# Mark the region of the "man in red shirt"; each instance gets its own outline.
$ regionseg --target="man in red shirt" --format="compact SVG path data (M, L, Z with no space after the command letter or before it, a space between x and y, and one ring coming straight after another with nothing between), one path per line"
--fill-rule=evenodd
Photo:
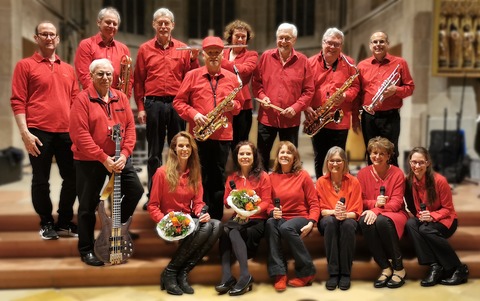
M204 39L202 45L206 66L188 72L185 77L174 100L173 106L180 116L189 123L189 129L192 134L194 126L204 126L209 122L207 115L223 102L228 95L233 96L232 92L239 87L239 82L234 73L221 68L224 46L223 42L220 38L211 36ZM212 218L221 220L223 215L223 199L225 180L225 167L230 149L230 145L233 137L232 122L233 116L241 110L241 103L235 98L226 103L223 114L228 120L228 127L220 127L204 141L197 141L202 169L202 182L204 190L204 201L210 208L209 212Z
M403 104L403 99L412 95L415 87L414 83L409 71L407 63L403 58L394 56L388 53L389 47L389 42L387 34L383 32L374 32L370 39L370 49L373 55L358 64L359 76L361 87L360 98L361 96L361 103L364 107L361 123L364 140L367 146L369 139L379 136L386 138L394 144L395 148L394 153L391 157L391 163L398 167L398 158L399 154L398 145L398 141L400 133L400 117L399 110ZM382 93L377 94L381 99L372 106L372 98L385 87ZM390 85L386 85L386 81L389 77L393 80ZM375 113L365 110L365 106L369 109L370 105ZM399 79L394 85L392 82ZM368 158L369 165L371 163L370 158Z
M12 86L11 105L15 118L32 166L32 182L31 191L33 206L40 218L40 236L45 240L57 239L60 235L77 236L77 226L72 223L73 213L73 205L76 199L75 176L69 131L70 106L78 91L78 86L73 67L61 60L55 52L60 40L55 26L50 22L41 22L35 29L34 40L38 47L37 51L33 56L23 59L16 64L12 79ZM60 174L63 180L58 208L58 220L55 226L52 214L52 202L50 198L50 186L49 181L53 155L55 156Z
M168 145L176 134L185 129L185 123L173 108L172 103L177 93L181 83L187 72L199 66L197 58L199 51L180 51L175 48L187 46L171 36L175 25L173 12L165 8L160 8L154 13L152 25L156 33L155 37L140 46L138 51L134 74L134 95L138 110L138 121L142 124L146 124L146 137L148 144L148 161L147 165L148 181L148 197L151 189L151 180L158 167L162 165L162 153L166 136Z
M313 75L306 56L294 50L297 34L297 29L295 25L287 23L279 24L276 34L278 48L267 50L263 53L257 65L252 81L253 95L264 101L258 110L258 136L257 145L262 157L264 168L269 170L270 152L278 132L280 140L287 140L298 146L298 134L301 116L300 112L304 110L309 106L314 93ZM284 110L280 112L272 108L270 103Z
M306 120L312 120L319 117L315 115L315 111L319 106L324 106L343 84L358 72L354 64L354 60L342 53L342 48L344 40L344 34L336 28L329 28L324 34L322 40L322 51L308 59L314 75L315 93L310 106L305 111ZM349 129L350 129L352 110L352 103L359 91L359 82L356 76L351 85L333 101L335 104L330 111L332 114L337 110L343 111L343 118L328 123L316 134L312 138L312 143L315 157L314 158L315 172L317 179L323 175L322 170L325 156L331 147L336 146L345 149Z
M74 61L75 69L79 82L83 89L86 89L91 83L89 67L92 61L96 59L105 58L109 59L112 63L114 67L113 82L112 87L118 88L121 66L120 61L124 55L131 57L129 48L124 44L114 39L120 25L121 20L119 12L114 7L108 7L100 10L97 19L97 25L100 31L95 35L83 40L79 44L76 52ZM127 96L129 99L132 93L133 77L131 76L128 90L127 91Z

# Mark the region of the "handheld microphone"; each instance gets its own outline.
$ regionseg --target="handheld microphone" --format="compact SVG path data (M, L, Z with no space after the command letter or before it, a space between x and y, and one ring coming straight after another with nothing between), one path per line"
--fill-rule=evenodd
M204 214L206 214L208 211L209 207L208 205L204 205L204 206L201 210L200 214L199 214L198 218ZM199 229L200 225L200 224L199 220L195 226L195 232Z
M230 179L229 184L232 190L235 190L236 189L236 185L234 181L235 180L231 180Z
M343 204L345 204L345 197L341 197L339 201ZM383 186L382 185L382 187L383 187Z
M424 203L420 203L420 209L421 211L425 211L426 209L426 204Z
M385 186L381 186L380 189L380 195L383 196L385 195Z
M274 198L274 207L279 208L280 208L280 199L278 198Z

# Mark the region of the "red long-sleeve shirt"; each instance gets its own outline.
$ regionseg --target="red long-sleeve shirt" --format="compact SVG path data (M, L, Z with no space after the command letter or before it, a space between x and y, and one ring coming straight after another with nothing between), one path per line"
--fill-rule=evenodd
M284 109L290 107L294 108L296 115L292 118L288 118L280 115L280 112L271 108L265 109L260 105L257 120L263 124L271 127L284 128L299 126L301 117L301 111L305 110L310 104L315 90L314 85L312 72L307 57L303 54L294 50L291 56L283 66L277 49L271 49L264 52L261 56L253 75L252 81L253 95L261 99L269 97L272 104Z
M348 56L344 56L348 59L350 65L342 58L345 54L341 54L334 67L326 68L323 57L323 53L321 52L308 59L314 78L315 92L310 106L315 109L325 104L330 97L352 76L356 73L355 67L350 66L354 65L354 60ZM360 89L359 81L357 76L349 88L345 90L346 97L340 106L334 106L331 112L333 112L339 108L345 113L340 123L331 122L326 125L325 128L342 130L350 128L352 112L352 103L355 99Z
M335 209L336 204L341 197L345 197L346 212L355 212L358 220L363 210L362 190L358 179L348 173L343 175L341 189L337 194L332 184L330 173L328 173L318 179L315 186L320 202L320 213L324 210L331 210Z
M147 208L152 219L157 223L167 214L172 211L182 212L186 214L190 214L194 213L198 217L205 204L202 199L203 197L203 188L200 180L197 184L199 186L196 195L189 185L189 170L186 171L179 176L178 184L174 191L170 191L170 187L168 182L166 179L166 166L161 166L156 171L152 179L152 186L150 194L150 199Z
M189 123L189 130L193 135L193 129L195 126L194 117L198 112L206 116L210 112L217 106L239 85L236 75L229 71L224 69L218 74L218 79L211 84L206 66L193 70L187 73L173 102L173 106L181 118L185 120ZM212 134L208 139L215 140L231 141L233 137L232 123L233 115L237 115L241 109L241 104L235 97L234 101L234 109L222 114L228 118L228 124L227 128L221 127ZM212 86L216 88L216 103L215 105Z
M234 49L225 49L223 54L222 67L223 68L232 72L234 72L233 66L236 66L243 84L242 90L237 94L237 98L243 105L242 110L253 109L252 98L250 91L250 83L253 73L255 69L258 58L258 52L250 50L245 50L241 52L235 57L233 61L228 60L230 53Z
M401 78L396 84L397 88L396 93L388 98L383 100L383 103L378 106L374 111L384 111L401 108L403 104L403 99L413 94L415 86L406 61L402 58L387 54L381 63L376 60L374 56L366 59L360 62L357 67L360 73L359 78L361 86L361 97L363 105L370 105L373 98L385 80L391 75L395 68L399 65L398 71Z
M66 63L61 61L59 57L55 54L55 61L51 62L36 52L31 57L20 60L15 67L12 78L12 92L10 100L14 115L22 114L26 114L26 120L28 128L35 128L47 132L64 133L69 131L70 110L72 103L79 91L73 67Z
M172 38L167 49L158 44L156 37L142 44L139 48L135 64L134 79L134 95L136 104L139 111L144 111L144 96L175 96L186 73L191 70L199 67L198 60L190 62L190 51L184 51L176 50L176 48L187 46L182 42Z
M109 94L109 102L105 103L99 96L92 84L88 88L80 92L75 100L71 110L70 131L70 136L73 144L72 149L74 155L74 159L88 161L98 161L102 163L110 156L114 156L116 146L111 136L112 127L117 124L120 124L121 132L121 154L128 158L133 152L136 141L136 132L133 114L126 95L120 91L115 89L110 89Z
M373 165L370 165L363 168L358 172L357 177L361 185L362 190L363 206L364 210L372 210L376 215L381 214L389 218L394 222L398 236L402 237L408 216L405 207L403 199L404 195L404 174L398 167L391 165L386 174L384 179L379 178L373 170ZM380 194L380 187L385 186L385 194L388 198L384 207L375 207L377 198Z
M251 189L255 191L257 195L262 199L259 205L260 211L254 215L249 218L252 219L268 219L268 209L272 203L272 188L269 176L266 172L262 171L259 179L252 177L246 178L236 173L229 175L226 181L224 197L224 204L228 209L227 198L232 190L230 186L230 182L232 179L235 183L238 190L245 189Z
M282 209L282 218L288 220L297 217L303 217L315 222L318 222L320 214L319 200L312 180L307 171L303 170L296 173L281 174L277 173L270 173L270 178L273 190L272 197L275 198L279 198ZM268 210L269 212L273 209L273 203Z
M102 40L100 32L95 35L85 39L80 42L77 49L74 60L75 69L79 81L84 90L91 85L91 81L89 67L93 60L105 58L110 60L114 68L112 88L117 88L120 74L121 66L120 62L123 55L131 57L129 48L124 44L118 41L114 40L107 46ZM130 98L134 81L131 73L129 81L129 89L126 94Z
M448 228L450 228L453 222L457 217L457 214L454 208L451 189L445 177L435 172L434 176L435 186L437 194L437 198L432 205L428 205L428 200L425 181L425 176L419 181L414 176L412 188L412 192L418 217L419 217L420 207L420 203L425 203L434 222L439 222Z

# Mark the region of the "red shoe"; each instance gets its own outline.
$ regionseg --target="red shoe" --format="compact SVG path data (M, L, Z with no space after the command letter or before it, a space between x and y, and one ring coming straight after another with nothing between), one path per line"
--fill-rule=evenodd
M310 286L312 283L315 277L315 275L313 275L309 276L300 278L294 278L288 281L288 285L294 287L299 287Z
M277 275L275 279L275 282L274 287L277 292L282 292L286 290L287 280L287 276L285 275Z

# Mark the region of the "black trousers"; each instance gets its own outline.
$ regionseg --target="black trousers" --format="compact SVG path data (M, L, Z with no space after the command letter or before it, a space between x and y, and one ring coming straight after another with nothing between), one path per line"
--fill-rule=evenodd
M289 141L293 143L298 148L298 142L299 126L295 127L287 128L280 128L272 127L264 125L259 122L258 125L258 129L257 146L262 159L263 166L265 170L269 170L270 157L270 153L274 142L276 138L278 133L280 141Z
M152 185L151 180L158 167L159 167L163 164L162 153L165 142L165 137L167 137L167 142L169 146L172 139L178 132L185 130L186 124L184 120L182 120L174 109L172 103L174 96L166 96L162 97L152 96L146 96L144 102L144 104L147 117L146 124L146 137L148 144L148 159L147 163L148 185L148 196Z
M57 133L47 132L29 127L29 131L39 139L43 145L38 147L41 153L37 158L29 154L30 162L32 166L32 173L31 194L33 206L40 219L40 223L42 226L48 223L54 223L54 219L52 215L53 206L50 196L50 184L49 182L53 156L55 156L62 182L58 207L58 224L65 225L72 220L74 215L73 206L77 195L76 190L75 170L73 160L73 154L71 150L72 143L70 138L69 133Z
M252 109L248 109L246 110L241 110L239 114L234 116L232 124L233 124L233 140L231 146L232 152L240 141L249 141L249 135L252 123Z
M393 221L389 218L382 215L378 215L376 221L371 225L367 225L364 220L365 216L362 216L359 221L360 227L368 245L370 251L376 263L383 269L390 267L397 271L403 269L403 263L402 256L399 244L399 239ZM390 264L389 259L393 262Z
M274 277L278 275L287 275L287 269L286 258L283 249L283 242L286 242L295 261L295 276L300 278L310 276L315 274L316 270L308 250L305 246L303 241L300 236L301 232L301 228L308 224L309 221L305 218L301 217L297 217L289 220L269 218L266 223L265 230L265 236L268 242L270 252L269 252L267 264L268 272L270 277Z
M336 146L340 147L345 151L348 134L348 130L337 130L322 128L316 135L312 137L312 142L314 153L314 164L316 177L317 179L323 175L323 170L322 172L325 157L328 151L331 147Z
M398 167L398 158L399 154L398 143L400 132L400 123L401 123L399 111L398 109L391 110L382 112L376 112L375 115L370 115L364 111L362 115L361 120L362 129L365 145L368 146L369 139L379 136L386 138L394 144L394 154L390 159L390 163ZM367 160L369 165L373 163L371 161L367 153Z
M318 225L319 232L324 236L326 254L328 266L328 271L329 275L343 275L350 276L356 242L356 237L355 235L358 224L356 220L352 219L346 219L342 221L336 219L335 216L323 216Z
M77 189L79 198L78 219L78 248L81 256L93 251L94 245L94 231L96 220L95 214L99 201L101 190L105 182L106 177L110 175L106 168L99 161L83 161L75 160L77 176ZM125 223L131 215L132 216L139 201L143 194L144 190L134 169L130 159L129 158L121 174L121 194L123 197L121 204L121 222Z
M207 140L197 142L202 172L202 182L204 191L203 200L209 207L209 213L211 217L218 220L222 220L224 203L223 198L225 187L225 183L226 179L225 174L225 168L230 150L230 141Z
M417 218L411 218L407 221L406 228L408 233L413 241L418 261L420 265L429 265L435 263L437 263L444 267L445 270L451 270L461 265L461 263L456 253L449 243L447 239L453 235L457 228L457 220L455 219L451 227L449 228L438 222L422 222Z

